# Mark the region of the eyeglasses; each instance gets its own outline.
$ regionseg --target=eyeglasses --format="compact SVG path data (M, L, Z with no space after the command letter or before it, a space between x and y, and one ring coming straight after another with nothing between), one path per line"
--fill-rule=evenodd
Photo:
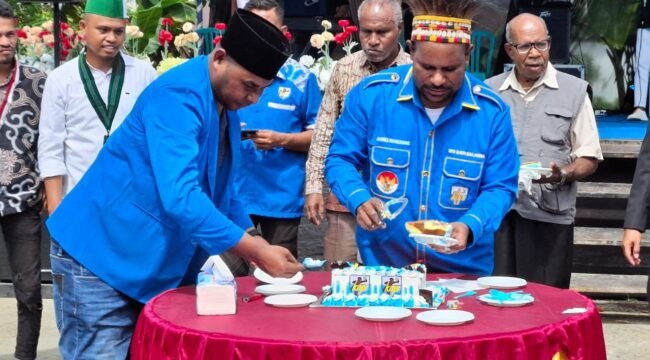
M518 44L510 43L510 45L516 49L520 54L527 54L533 47L539 51L542 52L542 51L546 51L549 49L550 45L550 39L546 39L546 40L537 41L532 43L528 43Z

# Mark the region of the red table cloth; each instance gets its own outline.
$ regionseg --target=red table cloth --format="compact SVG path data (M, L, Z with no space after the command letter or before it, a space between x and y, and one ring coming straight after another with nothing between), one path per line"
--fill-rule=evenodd
M238 278L238 295L237 314L224 316L196 316L195 287L186 287L168 291L152 299L144 308L139 318L133 338L131 354L133 359L391 359L549 359L561 352L571 359L597 360L606 358L602 324L596 306L592 301L576 292L530 283L524 290L535 297L535 303L521 307L496 307L480 303L475 297L462 298L462 309L473 313L476 319L468 324L449 327L432 326L416 321L415 316L420 310L414 310L413 316L397 322L372 322L356 318L353 308L277 308L267 305L261 300L243 303L241 297L253 295L257 283L253 277ZM308 293L320 295L322 286L330 282L330 273L307 272L302 282ZM561 313L567 308L586 307L586 313L567 315Z

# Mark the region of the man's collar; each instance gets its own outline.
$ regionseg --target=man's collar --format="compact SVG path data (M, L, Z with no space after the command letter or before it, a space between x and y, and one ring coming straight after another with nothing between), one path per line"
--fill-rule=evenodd
M556 89L560 87L559 86L557 80L557 71L550 62L548 62L546 70L542 75L533 85L528 91L524 90L522 86L517 79L516 74L516 68L513 68L502 85L500 86L499 91L503 91L509 88L511 88L521 93L526 93L540 86L544 85L550 88Z
M463 79L463 84L454 96L451 102L445 107L444 118L457 114L464 108L472 110L478 110L480 109L476 101L470 79L466 73ZM413 70L412 65L403 80L403 84L396 100L399 102L412 101L416 106L424 108L418 95L413 75L412 72Z
M369 69L370 71L374 73L380 71L374 64L370 62L362 48L362 50L359 51L361 51L363 55L362 55L364 60L362 64L362 67ZM387 68L393 67L397 65L399 65L398 62L400 57L405 55L405 53L402 48L401 44L398 44L399 48L399 50L397 54L393 59L392 61Z

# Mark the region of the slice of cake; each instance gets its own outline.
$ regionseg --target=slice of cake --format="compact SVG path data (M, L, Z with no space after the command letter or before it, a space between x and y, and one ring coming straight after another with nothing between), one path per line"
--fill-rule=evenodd
M405 222L405 226L407 230L410 234L418 234L431 235L444 236L451 231L451 224L435 220L424 220L420 221Z

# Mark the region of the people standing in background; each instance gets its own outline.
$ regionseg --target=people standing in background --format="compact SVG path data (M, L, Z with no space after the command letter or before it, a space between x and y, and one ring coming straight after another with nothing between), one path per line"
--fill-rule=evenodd
M596 171L599 161L603 160L593 109L587 93L588 84L581 79L558 71L549 62L551 42L544 19L526 12L513 18L506 26L506 51L515 65L512 71L495 76L486 81L510 107L521 162L540 162L541 166L551 168L552 173L534 182L530 193L522 192L514 206L505 217L495 237L495 275L506 275L522 277L528 280L562 288L570 287L577 182Z
M237 179L238 194L255 227L259 227L262 235L269 243L287 248L297 258L298 231L303 211L304 199L303 197L306 159L313 132L313 127L322 97L315 75L290 57L279 71L270 86L265 89L257 103L228 114L243 124L242 130L250 132L246 139L242 140L241 150L242 160ZM276 0L249 0L244 8L266 19L278 27L283 33L288 30L283 24L283 10ZM238 266L229 261L234 273L241 275L248 274L247 266L239 262Z
M17 301L18 323L14 357L21 360L35 359L41 324L42 307L41 286L41 235L42 223L40 214L43 204L42 184L38 175L37 156L38 127L41 101L46 75L37 69L22 65L16 60L16 49L17 41L16 24L17 20L11 7L7 2L0 0L0 231L5 243L15 296Z
M132 108L136 100L145 87L154 80L156 73L150 63L132 57L121 52L126 36L125 29L127 22L126 3L122 0L90 0L86 2L84 19L79 24L85 35L85 49L78 57L67 62L53 71L48 77L43 96L39 144L39 165L48 201L47 210L51 215L65 195L72 190L92 163L108 138L121 124Z
M330 193L324 200L325 159L329 151L335 123L344 108L344 100L349 91L365 77L391 67L411 63L410 57L399 46L398 37L403 28L401 0L366 0L359 6L359 36L362 50L343 58L335 65L329 82L326 87L316 123L306 166L305 205L305 213L309 220L317 226L327 217L328 226L324 239L324 257L329 261L357 260L357 246L355 242L355 216Z
M648 95L650 91L650 5L648 0L641 0L640 19L637 34L635 53L634 101L634 111L626 118L629 120L635 120L648 121Z

